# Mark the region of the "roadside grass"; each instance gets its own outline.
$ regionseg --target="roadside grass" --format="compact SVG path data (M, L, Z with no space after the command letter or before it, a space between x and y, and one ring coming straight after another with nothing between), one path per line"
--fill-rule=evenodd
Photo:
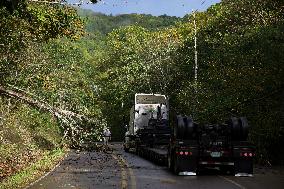
M50 151L45 152L40 160L34 163L15 174L7 178L2 182L0 184L0 189L11 189L22 188L33 182L39 178L41 176L52 169L64 156L67 152L67 150L65 149L57 148Z
M61 149L64 144L62 140L62 135L61 130L57 121L53 116L48 113L41 111L21 102L6 98L0 95L0 188L17 188L18 186L22 186L26 183L21 184L23 181L27 183L34 179L39 174L53 165L53 163L60 159L60 156L63 156L64 150ZM40 166L44 166L41 170Z

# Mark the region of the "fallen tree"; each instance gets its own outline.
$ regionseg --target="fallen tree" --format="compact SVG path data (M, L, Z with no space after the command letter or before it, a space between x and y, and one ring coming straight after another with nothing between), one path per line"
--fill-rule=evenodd
M17 99L34 107L41 111L49 112L51 114L56 117L63 131L63 138L70 142L70 146L76 147L81 146L82 142L82 136L87 136L88 134L93 128L87 127L94 124L85 124L87 123L95 123L95 120L92 119L80 114L71 111L58 108L53 106L42 100L38 100L40 99L34 95L27 92L23 90L13 86L5 87L0 85L0 95L4 95L8 97Z

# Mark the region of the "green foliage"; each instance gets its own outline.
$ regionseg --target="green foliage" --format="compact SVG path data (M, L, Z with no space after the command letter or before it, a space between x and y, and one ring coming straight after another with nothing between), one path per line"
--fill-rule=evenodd
M57 163L61 160L64 155L67 152L59 148L57 148L47 152L43 153L41 159L34 163L28 166L14 175L12 176L0 183L0 189L11 189L22 188L30 183L31 183L37 180L37 178L47 171L47 170L51 170L55 165Z
M4 7L0 7L0 14L1 22L0 20L1 30L1 45L4 46L9 47L9 50L18 51L23 47L30 41L45 41L52 38L56 38L62 36L67 36L71 38L77 38L84 33L83 29L83 24L81 20L77 15L76 10L70 7L57 4L51 6L46 4L32 3L34 2L27 3L22 0L13 13L11 13Z
M283 152L271 153L274 149L275 141L280 142L283 138L283 132L281 128L283 123L283 104L279 103L283 88L284 75L283 70L283 16L282 3L269 1L251 1L247 2L241 1L227 1L218 6L213 7L208 11L209 16L206 20L206 24L199 29L198 36L199 68L199 81L200 85L197 95L191 93L192 87L184 88L179 98L182 104L193 104L195 108L184 110L184 113L194 115L198 120L205 121L220 121L225 119L230 116L247 116L252 127L251 131L251 140L257 145L259 152L259 158L274 160ZM183 54L189 54L193 50L186 50L192 48L194 42L190 42L191 46L180 49ZM194 60L192 54L191 62ZM264 143L262 137L266 138ZM193 94L195 97L190 98Z
M2 0L0 3L0 8L4 8L4 7L11 13L13 13L14 10L17 9L19 4L21 4L25 3L26 0Z
M28 56L27 47L39 42L45 42L50 39L57 38L61 36L66 36L72 39L76 39L83 34L83 23L73 8L57 4L51 6L46 4L28 3L25 1L21 1L15 8L14 12L10 12L4 7L0 6L0 34L1 32L0 41L0 84L4 84L7 77L13 75L18 66L22 66L21 61L23 56Z
M25 166L29 165L40 158L43 153L61 146L61 132L57 124L57 121L51 115L40 112L31 108L27 105L5 98L0 97L0 167L0 180L20 170Z
M181 19L177 17L173 17L165 15L160 16L156 16L141 14L125 14L114 16L110 15L106 15L99 13L95 13L89 10L79 9L78 10L78 14L83 17L86 21L86 30L90 33L99 33L103 35L105 35L109 33L114 29L121 27L133 26L133 25L142 27L151 30L156 30L160 28L164 28L173 26L176 22L181 21Z
M71 7L67 6L57 5L52 6L48 6L44 4L30 3L27 7L27 15L29 19L29 23L32 23L33 28L31 33L36 36L37 36L38 40L47 40L51 38L56 38L62 36L67 36L73 39L77 39L84 33L84 29L83 24L81 20L78 16L75 9Z
M93 120L92 122L87 122L83 120L75 126L85 129L78 137L80 141L85 138L89 138L93 140L98 140L99 136L100 128L104 126L104 122L101 118L101 113L96 103L96 99L93 94L93 81L89 79L93 72L92 65L87 62L87 58L80 47L80 43L69 40L78 38L83 32L81 19L75 15L78 15L72 8L60 5L33 4L33 3L28 4L22 3L13 12L9 12L6 8L0 7L0 30L1 34L0 39L0 85L9 88L17 89L18 92L24 93L33 99L64 110L71 110L76 113L81 114ZM42 155L58 147L62 147L67 141L63 141L63 135L64 131L56 117L30 106L4 98L0 93L0 149L0 180L22 170L34 162L40 159ZM27 177L25 172L23 178L22 175L14 177L17 181L15 181L18 185L18 180ZM12 179L12 185L16 183ZM67 37L57 39L63 36Z

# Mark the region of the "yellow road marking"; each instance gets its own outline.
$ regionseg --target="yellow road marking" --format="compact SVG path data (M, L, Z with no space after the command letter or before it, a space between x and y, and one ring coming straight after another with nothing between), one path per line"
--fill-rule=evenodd
M238 183L226 177L218 175L221 179L222 178L227 181L237 186L241 189L245 189L247 188Z
M121 169L121 187L122 189L126 189L127 187L127 173L125 169L123 164L121 162L119 158L113 154L111 154L113 158L117 161Z
M118 162L120 167L121 167L122 175L121 173L122 177L122 189L128 188L127 187L127 174L124 167L127 167L128 172L130 177L131 189L136 189L136 179L134 173L132 169L123 157L119 156L116 154L112 154L112 157Z
M124 158L120 156L121 161L125 164L128 169L129 175L130 175L131 185L131 189L136 189L136 180L135 176L133 172L133 171L132 167L131 169L129 165Z

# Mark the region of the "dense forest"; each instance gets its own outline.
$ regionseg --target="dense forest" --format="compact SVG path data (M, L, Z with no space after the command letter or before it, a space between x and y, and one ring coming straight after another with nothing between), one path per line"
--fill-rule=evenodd
M284 164L284 149L278 148L284 141L284 104L283 100L284 90L284 5L283 0L253 0L249 1L235 0L224 0L220 3L212 6L206 11L187 15L183 18L132 14L128 15L109 16L81 9L77 10L68 6L44 4L22 0L11 8L4 3L0 3L0 162L0 180L14 174L38 161L48 155L56 158L64 154L61 149L65 146L78 147L87 141L99 141L102 128L107 126L111 128L114 140L121 140L123 135L123 116L127 116L135 93L160 93L169 96L172 116L177 113L189 115L199 122L221 122L232 116L247 116L251 127L249 139L257 146L257 162L267 164ZM198 58L198 78L196 83L194 76L194 46L195 28L194 21L196 21L196 31Z
M86 25L86 29L89 34L94 34L98 33L104 35L108 34L110 32L114 29L116 29L120 27L124 27L132 25L136 25L151 30L155 30L165 28L169 26L173 25L177 22L182 20L182 18L175 17L164 15L160 16L156 16L141 14L125 14L113 16L111 15L105 15L101 13L96 13L90 10L78 9L78 14L83 18L84 18Z

